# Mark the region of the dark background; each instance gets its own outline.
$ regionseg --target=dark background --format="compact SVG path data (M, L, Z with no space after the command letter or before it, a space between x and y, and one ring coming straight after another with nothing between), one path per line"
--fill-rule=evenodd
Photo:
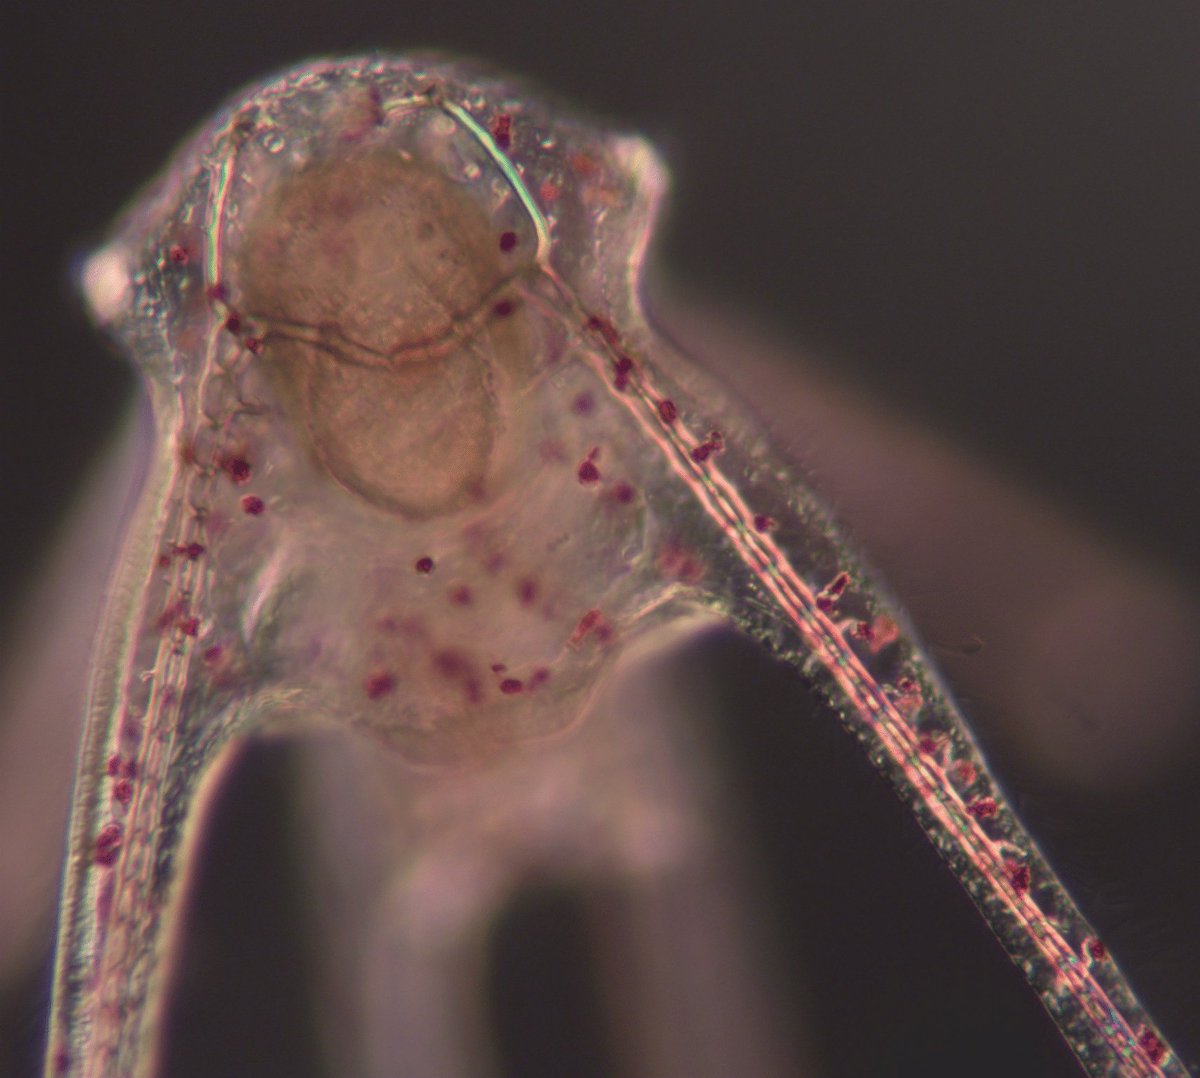
M1193 4L1045 3L773 3L437 4L216 1L202 5L139 3L29 6L5 34L5 347L0 405L0 598L8 611L30 582L50 535L134 386L131 374L95 337L74 296L68 268L188 131L243 83L310 55L370 48L438 47L491 59L655 139L673 166L676 192L660 255L671 278L715 293L835 358L847 377L955 439L1194 584L1200 579L1195 500L1198 470L1200 189L1200 10ZM911 904L933 920L904 922L891 965L904 970L890 1004L854 982L854 956L798 947L797 960L830 987L820 1018L829 1074L1071 1074L1050 1023L970 915L957 945L955 884L907 836L905 816L878 783L880 812L857 833L832 810L817 848L846 895L895 892L877 848L900 849L899 877L917 873L930 895ZM1157 905L1143 865L1138 897L1121 917L1154 943L1124 961L1147 979L1147 1000L1193 1057L1199 1055L1196 919L1179 893ZM1168 798L1145 798L1145 835L1170 833L1178 859L1197 856L1197 798L1183 785ZM795 689L733 645L701 660L764 684L761 709L794 707ZM853 747L830 739L796 753L826 751L842 770L827 792L876 788ZM782 798L762 811L772 820L818 795L817 778L778 778ZM222 1073L302 1073L276 1050L274 1071L259 1060ZM259 852L281 847L287 824L258 814L267 829ZM28 1043L37 1004L12 1004ZM838 920L837 904L804 914L819 925ZM942 1035L941 1057L905 1056ZM946 973L954 953L979 964ZM894 1026L901 1000L916 1025ZM1180 890L1185 877L1164 868L1168 886ZM233 1026L218 1017L208 1042ZM966 984L986 987L964 1006Z

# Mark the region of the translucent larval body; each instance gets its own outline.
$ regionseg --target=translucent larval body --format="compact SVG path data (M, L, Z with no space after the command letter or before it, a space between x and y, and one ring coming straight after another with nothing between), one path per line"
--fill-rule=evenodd
M1094 1075L1184 1073L994 783L966 726L905 619L842 542L826 511L762 436L743 407L653 330L639 304L639 280L666 178L650 145L584 125L473 69L436 60L373 58L311 64L249 90L203 130L85 268L94 316L139 363L154 403L159 444L143 501L128 533L97 658L77 788L61 923L47 1074L142 1075L154 1069L155 1031L191 826L231 742L254 732L327 726L353 730L410 764L416 791L432 770L486 773L517 746L586 741L591 703L619 655L670 630L719 620L736 626L815 683L895 786L1046 1006L1086 1070ZM492 812L486 825L493 846L528 832L529 815L515 811L509 824ZM618 823L589 823L595 844Z

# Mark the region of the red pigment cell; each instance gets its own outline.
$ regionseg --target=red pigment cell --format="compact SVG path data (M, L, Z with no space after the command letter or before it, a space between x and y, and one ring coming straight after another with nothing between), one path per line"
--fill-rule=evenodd
M1143 1026L1139 1028L1137 1036L1138 1044L1146 1053L1152 1063L1158 1064L1166 1057L1166 1046L1153 1030Z
M241 319L237 313L231 313L226 319L223 328L232 334L237 335L241 330Z
M576 414L583 415L589 414L593 411L594 401L590 393L582 392L577 396L573 402L572 407Z
M616 345L619 340L619 335L611 323L604 319L593 315L585 323L585 329L596 332L610 345Z
M171 560L169 555L164 554L159 556L157 563L160 568L166 568L170 566Z
M502 150L507 150L511 144L512 122L511 114L501 113L495 117L491 129L491 134L497 146Z
M179 618L186 616L187 610L187 603L182 599L178 599L165 608L156 621L156 628L161 631L176 623Z
M243 339L243 344L253 355L260 355L264 348L264 343L261 338L253 336L248 336Z
M629 386L630 376L634 366L632 359L627 356L623 355L614 361L614 386L618 391L623 391Z
M598 482L600 478L600 473L593 461L590 459L585 459L579 466L577 472L578 479L581 484L589 485Z
M169 257L172 262L181 265L186 265L189 260L189 254L186 248L180 245L172 245L169 250Z
M817 594L816 601L817 608L827 613L832 610L840 598L849 582L849 573L843 572L838 575Z
M111 777L116 777L120 772L121 760L118 754L112 754L108 759L106 769L107 774Z
M436 653L433 657L433 665L439 674L449 679L455 679L461 677L468 678L472 674L470 661L458 651L447 650Z
M243 510L246 514L254 516L261 515L265 508L265 504L260 497L252 495L247 495L241 498L241 505Z
M510 252L517 246L518 240L517 234L512 231L504 231L499 238L499 249L504 253Z
M493 314L497 317L503 318L509 316L513 313L514 307L513 302L507 299L502 299L493 306Z
M524 687L522 680L511 678L507 678L500 682L499 688L502 693L506 695L514 695L522 692Z
M137 777L138 771L138 762L134 759L130 758L122 761L121 766L121 776L132 779Z
M532 605L537 596L537 586L536 581L529 579L523 579L518 583L516 591L520 603L524 606Z
M543 684L550 679L550 670L544 667L539 667L532 672L529 683L529 688L534 688Z
M110 866L115 863L122 844L123 830L120 824L112 822L102 827L96 838L94 852L94 859L97 864L104 866Z
M179 619L176 626L185 636L193 637L197 637L200 624L200 619L194 615Z
M594 633L599 641L603 642L611 636L611 629L607 626L600 609L591 609L582 616L568 641L568 645L574 649L579 647L584 638Z
M754 517L753 523L756 530L762 533L772 530L776 525L776 521L769 516L763 514L759 514Z
M561 196L561 189L559 185L548 179L540 185L539 192L539 197L542 204L547 205L554 203Z
M470 604L472 600L472 594L469 588L464 585L459 585L452 590L450 594L451 601L456 605L464 606Z
M690 455L695 462L702 463L707 460L709 456L724 449L724 443L723 438L719 431L712 431L704 442L692 449Z
M213 302L225 302L228 298L228 290L222 282L215 282L206 289L206 297Z
M582 177L589 177L596 173L599 169L598 165L590 156L581 151L574 153L570 159L571 166L576 173Z
M196 560L206 552L206 547L198 542L192 542L188 544L175 544L172 549L172 553L178 557L185 557L189 560Z
M133 785L131 781L127 779L122 779L113 784L113 798L121 804L125 806L129 805L131 801L133 792Z
M706 574L704 564L691 551L676 543L672 542L667 544L660 553L657 562L658 569L666 576L687 583L696 583Z
M993 798L987 797L983 797L970 802L967 806L967 812L972 816L979 820L992 818L997 815L998 809L997 803Z
M925 735L918 739L918 750L925 755L934 755L939 751L940 745L938 739L929 735Z
M434 568L434 560L428 556L421 556L415 563L415 569L418 573L427 574L431 573Z
M951 779L955 784L965 788L970 786L976 781L977 773L973 764L965 760L956 760L948 767L948 773Z
M620 504L626 505L633 502L635 495L634 488L629 484L625 482L619 482L613 486L611 493L614 500Z
M493 673L503 673L507 668L506 664L498 662L491 664L490 668Z
M249 463L243 456L225 456L219 462L219 466L235 485L243 485L248 482L251 477L252 471Z
M660 417L663 422L669 424L674 423L678 416L677 408L673 401L665 399L658 402L657 409Z
M1003 868L1004 874L1012 887L1020 896L1028 891L1030 884L1030 872L1029 867L1013 859L1005 859Z
M54 1055L53 1065L55 1074L65 1074L70 1070L71 1057L68 1051L64 1048L58 1048Z
M899 638L899 629L894 620L884 615L879 615L870 623L863 621L857 622L851 631L851 635L865 642L873 654L877 654Z
M386 671L379 671L369 676L364 683L364 690L368 698L373 701L378 700L394 691L396 684L394 676Z
M1093 960L1100 961L1105 959L1108 953L1105 944L1097 938L1089 938L1085 943L1085 949L1087 953Z

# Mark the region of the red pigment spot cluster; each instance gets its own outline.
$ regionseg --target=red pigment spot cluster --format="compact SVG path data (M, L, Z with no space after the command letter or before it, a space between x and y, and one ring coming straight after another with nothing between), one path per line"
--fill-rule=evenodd
M659 416L664 423L671 424L675 422L678 417L678 413L676 405L669 399L664 399L658 402L657 408Z
M724 447L723 437L719 431L712 431L704 442L694 447L690 453L692 459L697 463L704 463L712 454L722 451Z
M506 113L501 113L495 117L491 129L491 134L497 146L502 150L506 150L511 146L512 124L512 116Z
M776 521L768 515L762 514L756 514L753 521L754 528L761 533L767 532L773 529L776 525Z
M104 866L110 866L115 863L123 841L123 830L120 824L112 822L107 824L99 831L95 842L94 857L95 863Z
M508 253L515 249L518 243L518 237L516 233L512 231L504 231L499 238L499 248L501 252Z
M980 820L993 818L997 815L998 809L997 801L990 797L981 797L967 804L967 812L975 818Z
M816 606L825 613L831 611L844 592L851 579L847 572L841 572L816 595Z
M421 556L415 563L414 567L417 573L428 574L434 570L435 564L431 556Z
M253 495L246 495L241 500L241 506L244 512L249 515L254 516L260 515L264 512L265 504L260 497Z
M630 375L634 368L633 360L628 355L621 355L614 362L614 387L619 391L623 391L629 386Z
M1028 890L1031 882L1030 871L1027 865L1010 858L1004 861L1003 870L1006 878L1015 892L1019 895L1025 894Z
M590 635L594 635L598 643L605 643L611 639L613 632L612 628L605 619L599 609L591 609L582 616L568 641L568 646L577 649L585 638Z
M1153 1030L1143 1026L1139 1028L1137 1035L1137 1042L1146 1054L1152 1063L1157 1064L1163 1061L1167 1052L1166 1046Z
M388 671L377 671L369 676L364 683L364 690L368 699L373 701L378 700L392 693L396 686L395 677Z

